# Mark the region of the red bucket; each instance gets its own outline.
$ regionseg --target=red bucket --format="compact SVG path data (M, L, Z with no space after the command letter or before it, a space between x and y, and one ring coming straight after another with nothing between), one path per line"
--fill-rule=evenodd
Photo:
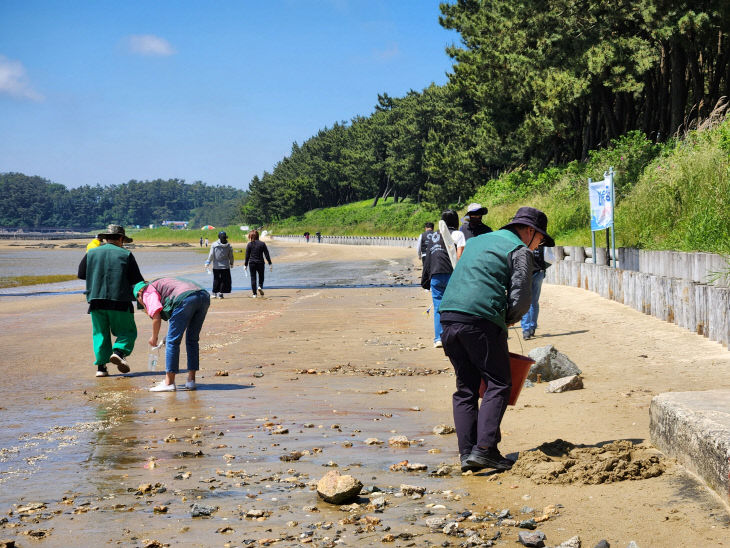
M536 362L528 357L511 352L509 353L512 383L511 391L508 405L515 405L529 373L530 367ZM479 393L481 398L487 388L483 380L482 380Z

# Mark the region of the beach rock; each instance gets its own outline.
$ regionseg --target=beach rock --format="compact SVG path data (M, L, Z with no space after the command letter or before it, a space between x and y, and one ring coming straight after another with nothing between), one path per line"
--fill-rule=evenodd
M551 381L545 391L548 393L559 393L574 390L583 389L583 380L578 374Z
M579 375L583 372L567 356L561 353L552 345L536 348L530 351L528 355L531 359L535 360L535 364L531 366L528 376L528 380L536 381L539 374L543 381L550 381L573 375Z
M533 530L537 528L537 524L535 520L530 518L530 519L520 521L518 524L519 529L520 528Z
M442 517L436 517L430 517L425 520L426 526L435 531L438 530L442 530L446 524L446 519Z
M594 548L610 548L610 545L608 541L604 539L602 539L602 540L598 542Z
M10 539L0 539L0 548L15 548L16 546L15 541Z
M546 535L540 531L528 532L524 531L520 531L518 535L518 539L521 544L528 547L541 548L545 546Z
M342 504L350 501L356 498L360 492L363 486L360 481L349 475L341 475L336 469L327 473L317 484L317 492L320 497L327 502L333 504Z
M377 438L368 438L363 442L367 445L383 445L381 444L385 443Z
M438 435L446 435L450 434L455 433L455 429L453 426L442 424L433 427L433 434Z
M198 517L209 516L213 513L218 509L217 507L194 503L191 507L191 517Z
M406 436L400 435L398 436L394 436L388 439L388 443L390 446L397 447L410 447L410 442Z
M400 485L400 490L404 495L409 496L415 494L423 495L426 491L426 487L403 484Z
M555 548L581 548L581 539L577 535L565 541Z

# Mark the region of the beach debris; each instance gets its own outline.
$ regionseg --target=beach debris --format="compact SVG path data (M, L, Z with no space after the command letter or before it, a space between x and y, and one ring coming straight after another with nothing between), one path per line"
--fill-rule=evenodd
M229 374L228 370L217 370L214 375L215 376L229 376Z
M390 466L390 471L414 471L427 470L427 465L419 463L414 463L410 464L408 460L405 460Z
M286 462L298 461L304 454L303 452L299 451L293 451L288 454L280 456L280 460Z
M383 445L384 442L380 440L377 438L368 438L363 442L367 445Z
M444 424L439 424L433 428L432 432L436 435L446 435L450 434L455 433L455 428L452 426Z
M568 391L583 389L583 379L578 375L573 375L571 376L565 377L551 381L549 383L545 390L548 393L560 393Z
M401 484L399 488L402 493L407 496L411 496L415 494L422 495L426 493L426 488L422 486L409 485L405 484Z
M319 480L317 484L317 494L325 501L332 504L342 504L354 500L359 494L363 486L362 483L351 475L342 475L336 470L332 470Z
M575 363L570 360L566 355L561 353L552 344L547 346L535 348L529 352L528 356L536 362L531 367L527 378L535 383L539 374L542 381L550 381L573 375L580 375L582 372Z

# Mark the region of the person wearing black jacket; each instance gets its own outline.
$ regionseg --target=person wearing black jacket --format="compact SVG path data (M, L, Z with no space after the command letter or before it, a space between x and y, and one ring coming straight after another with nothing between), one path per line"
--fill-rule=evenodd
M533 253L535 268L532 279L532 296L530 309L524 315L521 320L521 326L523 334L523 339L528 340L534 338L537 325L539 310L539 300L541 291L541 287L546 274L546 269L551 265L545 261L544 254L544 246L540 245Z
M247 244L245 257L244 268L249 268L252 292L252 298L256 298L258 293L262 298L264 294L263 288L265 267L264 258L272 269L272 264L267 246L264 242L260 241L258 230L251 230L248 235L249 243Z
M483 207L477 203L471 203L467 209L467 214L464 220L467 221L461 226L460 230L464 235L466 241L473 237L492 232L492 228L482 222L482 217L487 214L489 208Z

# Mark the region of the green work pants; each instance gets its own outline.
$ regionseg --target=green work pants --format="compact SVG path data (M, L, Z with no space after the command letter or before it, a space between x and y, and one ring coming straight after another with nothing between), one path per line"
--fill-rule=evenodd
M92 321L92 328L95 359L95 365L106 365L113 351L119 351L126 356L131 354L137 337L137 330L133 313L125 311L105 310L94 310L90 311ZM112 346L112 335L117 338Z

